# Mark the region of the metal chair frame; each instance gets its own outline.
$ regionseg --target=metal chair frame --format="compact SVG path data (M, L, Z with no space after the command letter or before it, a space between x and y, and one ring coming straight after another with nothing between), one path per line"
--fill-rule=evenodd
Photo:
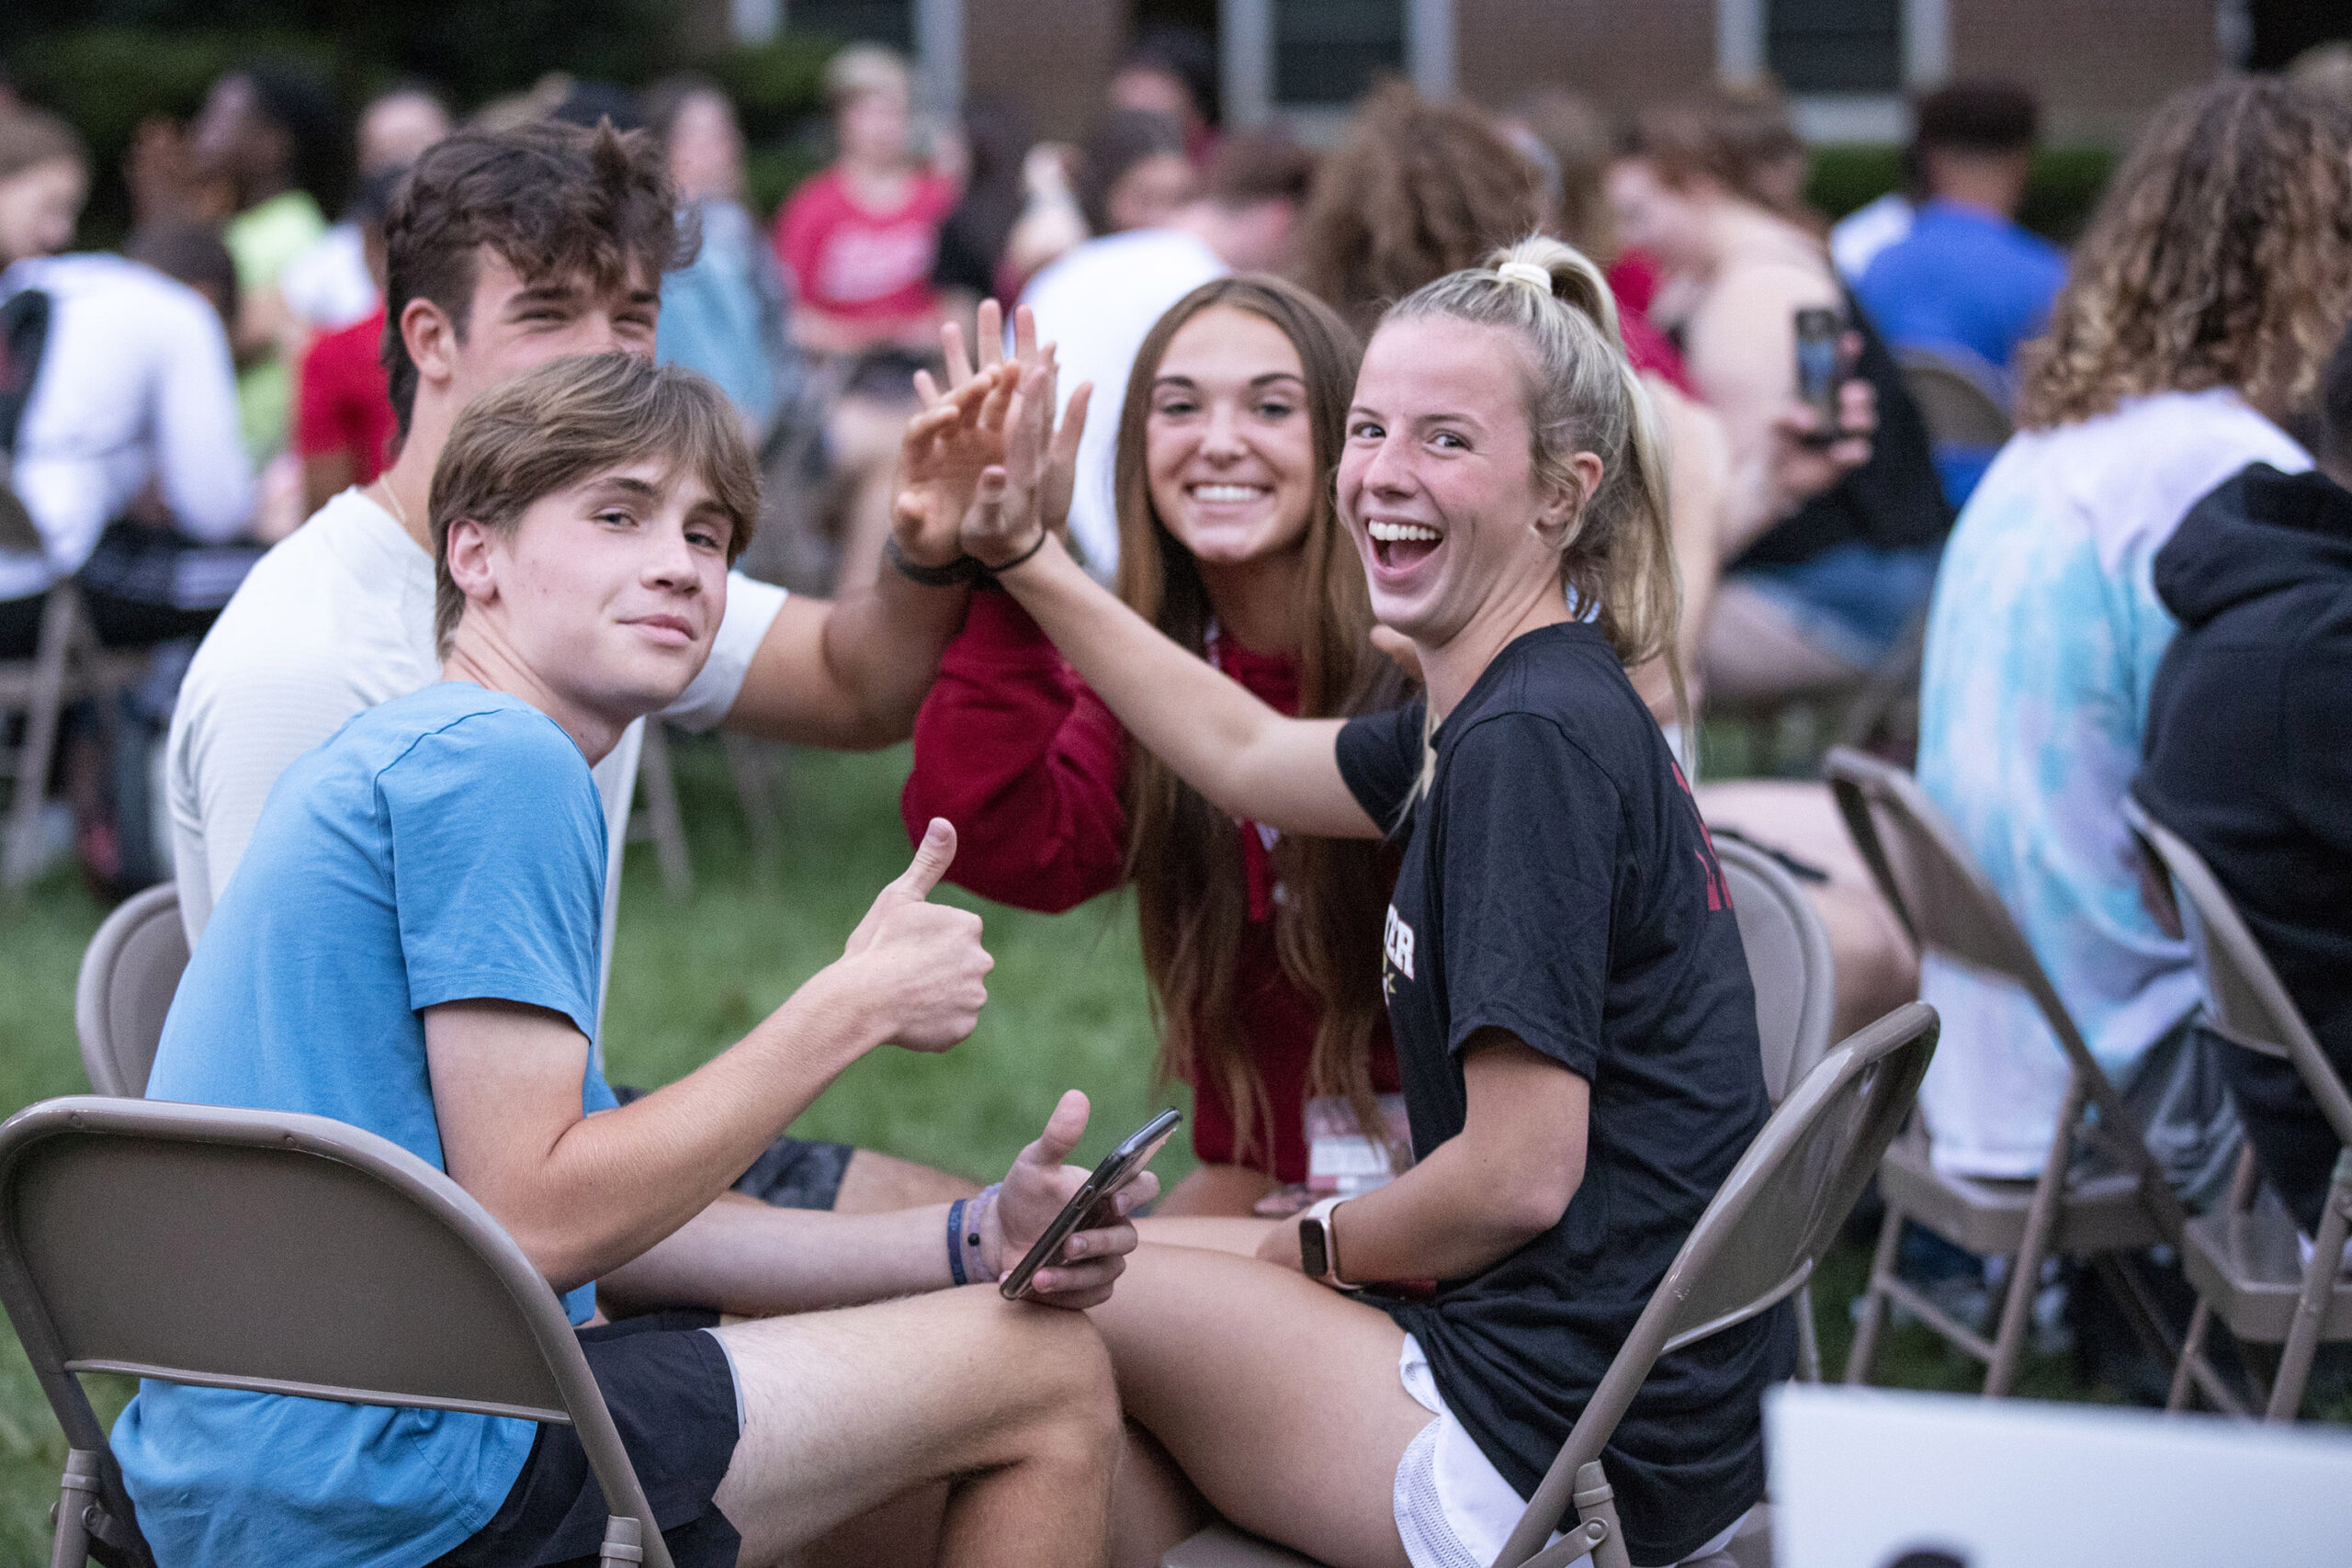
M2120 1260L2122 1253L2158 1244L2180 1247L2188 1217L2147 1147L2138 1122L2089 1050L2020 929L1951 826L1909 774L1860 752L1839 748L1826 759L1826 776L1856 845L1883 894L1918 947L2017 984L2033 999L2068 1061L2070 1074L2049 1150L2019 1214L2015 1204L2018 1183L1949 1178L1934 1169L1922 1134L1890 1152L1881 1175L1887 1202L1844 1381L1866 1382L1889 1301L1899 1303L1950 1343L1987 1365L1984 1396L2004 1397L2015 1385L2044 1258L2059 1252L2088 1257L2137 1333L2168 1363L2178 1354L2152 1292ZM1895 1275L1897 1244L1906 1218L1970 1250L2007 1254L2014 1261L1990 1338L1961 1323ZM2078 1177L2070 1172L2077 1137L2099 1146L2117 1168L2113 1176ZM2235 1398L2199 1357L2190 1368L2200 1387L2222 1408L2235 1407Z
M2297 1416L2316 1348L2323 1339L2352 1340L2352 1282L2339 1277L2347 1233L2352 1231L2352 1097L2214 872L2187 841L2151 817L2140 801L2126 795L2123 815L2175 901L2172 911L2188 942L2208 998L2211 1028L2242 1047L2291 1062L2341 1145L2312 1255L2301 1268L2264 1415L2267 1421L2292 1421ZM2245 1249L2231 1244L2260 1221L2250 1213L2256 1181L2252 1147L2246 1149L2229 1202L2219 1212L2192 1222L2183 1258L2199 1295L2166 1407L2182 1409L2189 1393L2191 1358L2200 1353L2216 1312L2214 1297L2241 1295L2229 1259ZM2248 1325L2240 1318L2229 1325L2243 1339ZM2291 1222L2279 1215L2278 1227L2291 1232Z
M136 683L146 664L146 653L112 653L99 646L74 583L69 579L58 581L48 591L36 651L30 659L0 660L0 728L10 712L25 715L25 732L19 746L0 749L0 775L14 779L14 792L4 830L0 830L0 889L13 891L28 883L38 870L40 812L48 798L48 777L56 755L64 709L77 700L107 698ZM101 702L101 720L111 729L114 718L110 703Z
M75 998L75 1023L82 1062L95 1093L119 1098L142 1099L170 1003L189 956L175 885L168 882L135 894L114 910L96 931L80 964Z
M347 1403L490 1414L574 1427L613 1514L599 1562L673 1568L653 1514L558 1297L497 1222L448 1177L385 1138L322 1117L86 1096L41 1101L0 1124L0 1298L69 1444L51 1559L53 1568L80 1568L95 1541L110 1561L149 1561L118 1468L77 1373L99 1372ZM378 1317L376 1333L304 1309L331 1288L355 1315ZM464 1315L466 1333L451 1336L445 1312L425 1322L411 1303L434 1297ZM156 1280L158 1255L168 1268L207 1276L192 1296L184 1279ZM358 1253L347 1234L322 1235L337 1222L364 1228L368 1249ZM252 1200L245 1207L216 1201L241 1190ZM395 1301L382 1288L393 1277L405 1282Z
M1835 1008L1834 954L1826 928L1804 890L1769 853L1747 842L1724 837L1713 844L1739 925L1757 998L1758 1024L1768 1096L1776 1109L1828 1052ZM1822 1376L1818 1333L1808 1283L1798 1290L1799 1380L1818 1382Z

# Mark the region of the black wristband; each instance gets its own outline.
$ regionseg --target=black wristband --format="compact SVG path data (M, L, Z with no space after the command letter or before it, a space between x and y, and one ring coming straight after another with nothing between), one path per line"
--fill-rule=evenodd
M995 566L982 566L981 570L991 579L1023 564L1041 551L1050 535L1050 530L1041 528L1038 539L1029 547L1012 559Z
M886 538L885 558L899 574L919 584L930 587L944 587L970 583L979 578L986 569L974 558L965 555L944 566L925 566L910 561L904 554L893 534Z

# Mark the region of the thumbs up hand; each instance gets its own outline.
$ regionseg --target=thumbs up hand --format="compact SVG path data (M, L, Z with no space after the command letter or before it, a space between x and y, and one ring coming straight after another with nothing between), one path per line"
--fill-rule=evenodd
M854 972L861 988L883 1019L887 1042L923 1052L945 1051L969 1035L988 998L984 981L994 962L981 944L982 922L977 914L926 901L955 857L956 840L953 826L942 818L932 820L909 868L883 889L845 945L842 966Z

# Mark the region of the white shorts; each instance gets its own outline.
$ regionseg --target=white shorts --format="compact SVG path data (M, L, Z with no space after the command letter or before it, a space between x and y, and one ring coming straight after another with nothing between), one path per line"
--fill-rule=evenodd
M1395 1477L1392 1507L1396 1526L1412 1568L1490 1568L1528 1506L1443 1403L1424 1351L1414 1336L1407 1334L1399 1358L1399 1375L1405 1390L1435 1417L1415 1438L1401 1459ZM1736 1522L1690 1556L1702 1558L1723 1550L1739 1529ZM1589 1568L1589 1555L1577 1559L1577 1568Z

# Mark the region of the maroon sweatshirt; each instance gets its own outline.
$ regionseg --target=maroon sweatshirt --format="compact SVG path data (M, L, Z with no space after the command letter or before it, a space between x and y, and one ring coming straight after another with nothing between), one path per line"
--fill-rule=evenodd
M945 817L957 829L959 848L948 878L976 894L1018 908L1057 913L1121 885L1128 847L1125 789L1132 741L1121 724L1009 594L975 593L966 626L944 654L938 677L915 722L913 769L902 795L902 816L915 840L932 817ZM1319 1010L1282 970L1275 940L1273 869L1267 835L1245 821L1238 834L1250 905L1236 976L1235 1007L1245 1046L1263 1079L1271 1127L1256 1127L1250 1165L1286 1183L1305 1181L1308 1164L1303 1116ZM1220 667L1251 693L1286 716L1298 710L1296 660L1227 645L1220 649ZM1221 1085L1196 1081L1192 1144L1204 1163L1236 1163L1234 1116ZM1370 1071L1375 1092L1395 1092L1400 1086L1385 1015L1374 1024Z

